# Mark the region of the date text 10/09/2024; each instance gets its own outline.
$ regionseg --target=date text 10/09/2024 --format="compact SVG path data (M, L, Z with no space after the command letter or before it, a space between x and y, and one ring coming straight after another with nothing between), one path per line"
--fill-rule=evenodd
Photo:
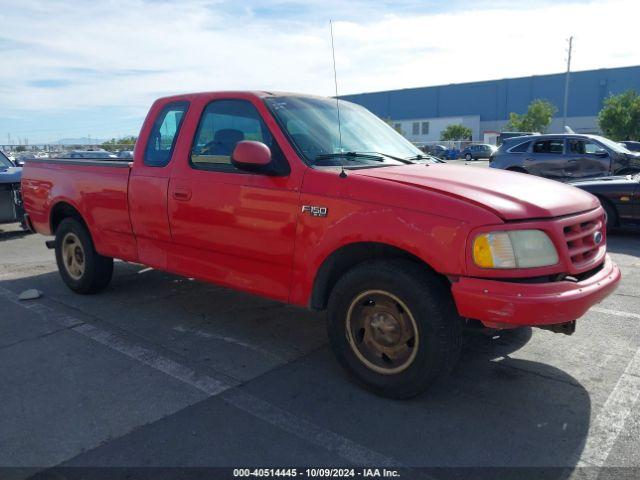
M398 478L401 476L398 470L382 468L363 468L359 469L349 468L308 468L304 469L290 468L274 468L258 469L240 468L233 470L233 476L238 478L245 477L299 477L320 478L324 477L331 478L347 478L351 477L376 478Z

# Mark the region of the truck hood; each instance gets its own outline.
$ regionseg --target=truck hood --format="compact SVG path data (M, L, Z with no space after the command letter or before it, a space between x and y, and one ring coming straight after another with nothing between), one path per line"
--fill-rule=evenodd
M504 220L515 220L557 217L598 208L599 203L596 197L572 186L530 175L480 167L442 164L416 165L353 170L349 173L405 185L409 187L432 191L471 202L490 210Z

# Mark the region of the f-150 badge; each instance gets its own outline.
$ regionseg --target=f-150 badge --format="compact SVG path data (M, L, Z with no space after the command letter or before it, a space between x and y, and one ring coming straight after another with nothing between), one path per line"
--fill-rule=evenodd
M302 214L307 213L311 215L311 216L320 217L326 217L328 214L328 208L326 207L306 205L302 205Z

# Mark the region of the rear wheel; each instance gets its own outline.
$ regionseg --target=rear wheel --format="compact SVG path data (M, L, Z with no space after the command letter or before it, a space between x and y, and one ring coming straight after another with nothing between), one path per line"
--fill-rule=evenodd
M465 160L469 161L473 160L473 158L471 154L470 153L466 153L468 154L465 154Z
M461 338L461 322L454 307L449 290L439 277L419 265L403 260L365 262L353 268L338 281L330 296L327 321L329 338L332 348L342 366L360 383L379 395L395 398L406 398L417 395L424 390L440 376L449 372L459 357Z
M56 231L55 247L56 259L60 275L67 286L72 290L78 293L85 294L95 293L106 287L111 279L113 271L113 259L97 253L90 235L85 225L79 220L75 218L66 218L61 222Z

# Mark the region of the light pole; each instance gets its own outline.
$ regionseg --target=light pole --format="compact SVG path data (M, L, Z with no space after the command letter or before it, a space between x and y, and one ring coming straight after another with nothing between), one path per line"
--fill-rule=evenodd
M567 123L567 115L569 94L569 90L570 72L571 66L572 46L573 36L571 36L568 41L569 42L567 62L567 67L565 79L564 103L563 116L563 127L566 131Z

